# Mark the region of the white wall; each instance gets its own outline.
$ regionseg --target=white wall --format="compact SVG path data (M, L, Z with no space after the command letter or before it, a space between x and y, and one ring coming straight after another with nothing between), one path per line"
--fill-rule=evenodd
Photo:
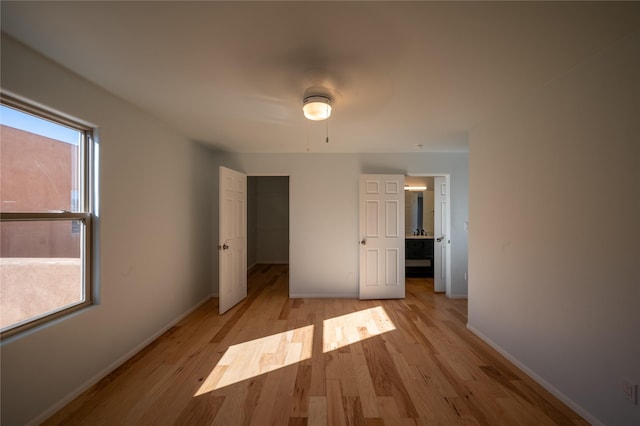
M290 294L295 297L358 297L358 255L359 251L358 218L358 177L360 173L439 174L451 174L452 193L452 295L463 296L468 293L464 274L467 270L467 235L462 226L467 219L468 175L467 153L395 154L240 154L218 153L214 164L220 164L254 175L284 174L290 177ZM217 277L217 262L213 267Z
M211 198L210 158L207 150L170 131L134 107L119 100L3 35L1 48L2 88L98 126L100 145L100 240L99 304L55 323L2 342L1 351L2 424L11 425L25 424L41 415L84 385L99 377L209 295L211 291Z
M612 425L640 425L640 406L631 404L621 398L621 377L627 377L640 384L640 282L638 274L640 227L640 34L621 41L542 88L470 134L469 326L500 349L579 410L591 421Z

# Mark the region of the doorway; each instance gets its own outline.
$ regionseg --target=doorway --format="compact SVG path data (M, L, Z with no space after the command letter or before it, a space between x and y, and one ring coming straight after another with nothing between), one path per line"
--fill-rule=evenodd
M451 265L450 252L450 210L449 175L427 174L414 174L405 177L405 248L407 276L425 276L434 278L434 292L445 292L449 296L451 291L450 274Z
M406 276L420 278L434 278L434 176L405 176L405 238Z
M289 176L247 176L247 274L254 266L262 264L289 264Z

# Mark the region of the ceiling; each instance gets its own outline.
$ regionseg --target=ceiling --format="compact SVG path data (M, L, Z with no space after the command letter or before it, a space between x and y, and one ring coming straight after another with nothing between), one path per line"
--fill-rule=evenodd
M190 138L232 152L365 152L468 151L468 132L586 60L610 44L640 29L640 3L458 2L221 2L153 1L15 2L2 0L2 31L87 79L153 115ZM328 122L308 122L301 113L302 97L307 89L318 86L326 88L334 98L333 115Z

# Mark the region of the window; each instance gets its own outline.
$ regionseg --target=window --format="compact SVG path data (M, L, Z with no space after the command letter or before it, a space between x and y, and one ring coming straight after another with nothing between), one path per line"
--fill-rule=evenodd
M4 338L92 304L91 269L92 265L93 183L93 144L91 128L14 99L3 94L0 107L0 334Z

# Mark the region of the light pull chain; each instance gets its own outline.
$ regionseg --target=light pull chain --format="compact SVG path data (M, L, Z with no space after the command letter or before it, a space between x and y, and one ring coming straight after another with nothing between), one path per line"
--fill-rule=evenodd
M325 143L329 143L329 115L326 120L326 138ZM327 113L328 116L329 114L329 107L328 103L326 107Z
M310 136L309 135L309 120L306 120L307 124L307 131L306 150L308 152L310 151L309 140Z

